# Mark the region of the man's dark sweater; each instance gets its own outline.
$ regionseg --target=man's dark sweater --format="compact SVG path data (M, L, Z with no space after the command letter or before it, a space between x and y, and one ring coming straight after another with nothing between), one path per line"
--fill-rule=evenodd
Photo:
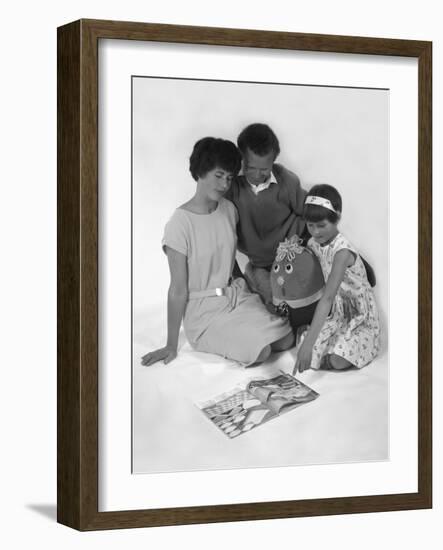
M302 235L305 225L301 217L306 193L302 188L297 175L278 164L274 164L272 170L277 183L272 183L268 188L261 191L256 195L242 174L234 179L225 197L232 201L238 210L239 220L237 227L238 243L238 249L247 256L252 264L257 267L270 267L274 260L278 244L294 234Z

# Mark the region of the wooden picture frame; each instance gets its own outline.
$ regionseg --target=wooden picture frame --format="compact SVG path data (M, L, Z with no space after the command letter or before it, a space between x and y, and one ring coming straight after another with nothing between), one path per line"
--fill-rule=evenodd
M91 20L80 20L58 28L58 432L57 478L59 522L82 531L91 530L266 519L428 508L432 506L432 247L432 80L432 46L431 42L247 30ZM419 308L418 393L418 492L410 493L270 502L106 512L98 511L98 217L98 43L100 39L131 40L341 53L412 57L418 59L419 74L418 167L419 264L418 283Z

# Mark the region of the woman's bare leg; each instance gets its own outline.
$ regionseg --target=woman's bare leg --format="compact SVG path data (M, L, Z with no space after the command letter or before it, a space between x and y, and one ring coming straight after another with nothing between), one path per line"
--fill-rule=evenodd
M289 334L282 338L271 344L271 349L275 352L279 352L284 351L292 347L295 343L295 338L293 333L292 330Z
M294 345L295 338L292 332L284 337L264 347L257 358L255 363L261 363L268 359L272 351L273 352L279 352L284 351L288 349Z
M256 363L261 363L268 359L271 353L271 345L268 345L264 347L258 356L255 362Z

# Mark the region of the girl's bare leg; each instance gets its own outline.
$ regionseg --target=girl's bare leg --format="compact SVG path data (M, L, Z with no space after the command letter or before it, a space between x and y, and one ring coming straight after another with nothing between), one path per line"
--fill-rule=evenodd
M328 362L330 366L334 369L339 370L343 370L354 366L354 365L344 358L334 354L332 354L328 356Z

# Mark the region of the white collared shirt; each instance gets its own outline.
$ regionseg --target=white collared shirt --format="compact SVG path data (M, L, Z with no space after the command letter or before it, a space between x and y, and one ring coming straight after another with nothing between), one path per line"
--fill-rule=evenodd
M251 184L248 180L246 176L245 177L246 180L250 186L255 195L258 195L258 193L268 188L271 184L275 183L277 184L278 183L272 171L271 172L269 178L263 183L257 185ZM244 176L244 173L242 169L238 174Z

